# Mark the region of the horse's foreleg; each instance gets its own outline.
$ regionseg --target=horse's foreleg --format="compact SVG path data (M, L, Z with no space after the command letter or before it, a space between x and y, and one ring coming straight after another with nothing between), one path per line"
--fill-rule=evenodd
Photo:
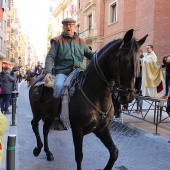
M81 130L77 130L80 128L74 128L72 127L73 140L75 149L75 158L77 165L77 170L81 170L81 164L83 157L82 147L83 141L83 132Z
M31 122L32 128L34 133L36 137L37 143L37 147L34 148L33 152L34 156L38 156L41 151L42 146L43 148L43 142L42 144L41 138L39 132L39 127L38 129L39 124L38 123L40 119L36 120L35 119L34 117L33 120Z
M110 131L107 126L104 130L105 131L100 131L100 130L95 133L96 135L102 142L107 148L109 150L110 156L109 160L105 168L103 169L106 170L111 170L114 164L118 157L118 150L114 143L110 134Z
M49 130L52 124L52 121L48 119L48 120L45 121L43 128L44 142L44 151L46 152L47 160L50 161L54 160L53 154L49 151L48 142L48 136Z

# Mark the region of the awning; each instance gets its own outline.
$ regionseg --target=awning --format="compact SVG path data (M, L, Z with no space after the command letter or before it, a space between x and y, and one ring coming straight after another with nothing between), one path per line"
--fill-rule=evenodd
M2 65L2 67L9 67L13 66L13 63L7 62L3 62Z

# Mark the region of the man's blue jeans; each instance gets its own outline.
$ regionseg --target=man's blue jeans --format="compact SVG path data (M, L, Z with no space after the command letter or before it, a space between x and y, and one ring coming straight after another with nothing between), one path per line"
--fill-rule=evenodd
M11 94L3 94L2 97L1 107L1 111L8 111L9 106L10 104Z
M57 74L55 80L55 87L53 97L55 98L59 98L61 96L61 92L64 85L64 82L67 77L67 75L63 74Z

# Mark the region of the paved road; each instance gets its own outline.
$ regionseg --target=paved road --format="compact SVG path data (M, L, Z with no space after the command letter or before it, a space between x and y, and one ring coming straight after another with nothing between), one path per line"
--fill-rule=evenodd
M76 170L76 164L74 158L74 149L73 145L71 132L70 130L61 132L57 131L50 131L49 136L49 146L54 156L54 161L50 162L46 160L46 156L43 150L38 157L34 157L32 153L36 143L35 137L32 131L31 125L32 115L29 103L28 96L28 89L25 82L21 84L20 91L20 95L17 102L18 103L17 114L17 134L16 165L16 170ZM120 126L116 127L119 123L114 123L111 129L113 139L115 143L119 149L119 157L114 166L113 170L170 170L170 144L164 139L142 131L134 129L135 128L125 126L121 127ZM83 150L84 156L82 164L82 170L92 170L103 169L106 164L109 155L108 152L101 142L92 133L84 137ZM42 137L42 122L40 122L40 131ZM127 133L122 133L123 130Z

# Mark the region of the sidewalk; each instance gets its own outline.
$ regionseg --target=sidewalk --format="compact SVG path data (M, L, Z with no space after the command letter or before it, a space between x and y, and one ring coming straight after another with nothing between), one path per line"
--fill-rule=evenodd
M53 163L51 162L46 162L46 160L44 160L43 153L40 158L38 157L35 162L32 162L35 158L32 155L32 150L29 149L32 148L31 141L36 139L32 139L29 135L29 131L32 137L33 133L32 135L32 130L30 127L30 120L28 121L29 127L28 125L25 127L25 122L26 122L28 118L29 120L31 116L30 110L28 114L24 113L24 109L26 113L27 108L21 108L28 105L24 103L23 104L21 100L17 103L19 107L17 110L16 119L16 125L18 121L19 126L11 126L11 122L12 116L11 114L7 115L4 115L7 117L8 121L8 127L7 131L3 137L4 141L5 150L4 151L4 157L0 170L5 170L6 168L6 153L7 139L9 134L15 134L16 136L16 159L15 163L16 167L16 170L21 170L18 167L20 162L22 168L23 167L25 166L26 162L29 166L30 162L34 164L38 167L37 162L40 161L40 165L44 165L49 166L55 164L55 161ZM121 118L117 121L122 121L125 125L129 126L133 126L139 130L139 131L143 131L146 132L147 136L148 136L155 139L154 143L159 143L159 138L163 139L164 142L167 146L170 139L170 128L169 124L170 122L170 118L166 119L168 123L162 123L158 125L158 134L155 134L155 124L126 114L122 114ZM61 140L63 135L64 136L63 138L67 136L67 140L65 139L64 138L64 142L71 138L71 132L69 137L64 134L69 132L62 133L62 132L58 133L58 135L53 131L50 133L54 134L50 136L50 141L53 141L53 145L49 147L55 146L56 150L61 148L60 154L63 154L62 156L65 163L65 154L68 155L68 147L72 146L71 144L69 145L64 145L62 140ZM129 137L125 138L123 143L123 139L119 137L120 143L118 141L118 145L120 148L120 152L124 153L127 149L124 148L128 143L129 140L133 140L135 139L130 139ZM134 140L133 142L133 146L135 149L134 145L135 141L138 141L136 145L141 147L143 143L140 144L141 140L145 139L142 135L138 140L138 138ZM147 120L153 120L153 111L150 111L147 116ZM115 166L120 164L121 165L125 158L120 154L120 159ZM22 90L23 91L21 95L25 94L24 87L21 91L20 86L24 81L22 81L19 85L19 92L20 94ZM20 150L20 158L22 158L19 163L19 161L18 157L19 149L23 151L21 152ZM148 107L147 103L144 102L143 105L144 107ZM132 115L139 116L141 116L140 115L136 113L132 113ZM143 149L142 147L141 152L141 153L145 154ZM142 160L140 156L135 159ZM25 132L27 132L28 136L24 136ZM64 154L64 146L65 147L67 148ZM73 148L70 152L71 152L73 156ZM18 138L18 136L19 131L20 132L20 136ZM59 143L59 144L56 143L57 139ZM23 130L24 126L26 130ZM55 154L55 158L57 159L57 157ZM20 117L17 118L18 114ZM18 142L20 139L21 143ZM98 150L100 149L93 147ZM134 154L135 152L130 151ZM24 97L22 96L22 101ZM27 104L29 102L27 101L26 101ZM28 100L27 95L26 97L27 99ZM120 145L122 145L122 149L121 147ZM74 158L70 158L68 159L72 159ZM12 107L9 108L12 109ZM98 144L98 142L95 143ZM28 96L27 92L26 93ZM20 125L19 123L20 120ZM22 126L21 124L22 121ZM71 141L73 140L68 140ZM74 159L73 162L74 164ZM54 143L55 140L55 144Z
M13 134L16 135L16 143L17 145L17 138L18 136L17 127L18 126L12 126L12 114L6 114L5 115L6 119L7 117L8 123L7 130L5 134L3 135L4 145L4 157L2 161L2 164L0 166L0 170L5 170L6 168L6 152L7 144L8 136L9 134ZM20 85L25 81L23 80L19 83L18 84L18 91L20 91ZM12 107L10 104L9 111L12 113ZM16 125L17 125L17 114L16 115L15 119ZM17 147L16 145L16 150L15 152L17 152ZM16 110L16 113L18 112ZM17 156L17 154L15 155ZM17 159L17 157L15 158ZM17 106L17 103L16 104Z

